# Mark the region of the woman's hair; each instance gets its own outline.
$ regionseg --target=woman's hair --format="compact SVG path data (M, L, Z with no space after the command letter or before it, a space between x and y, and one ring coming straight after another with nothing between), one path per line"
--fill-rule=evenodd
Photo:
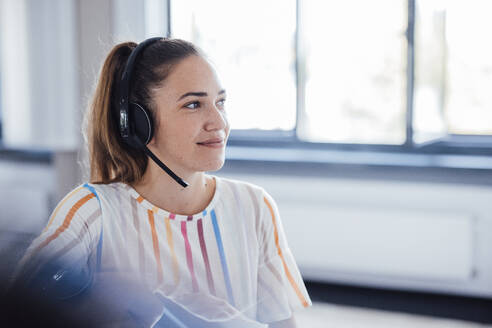
M89 107L86 119L86 138L89 155L90 183L106 183L117 182L132 183L137 182L142 178L147 166L148 158L142 150L133 148L126 144L120 136L118 121L119 117L119 84L127 61L132 51L138 44L132 42L125 42L114 46L105 60L98 80L92 102ZM191 43L183 40L163 38L145 48L139 57L132 73L131 89L129 93L129 101L138 103L149 109L154 118L156 109L152 97L152 90L163 84L173 68L183 59L192 55L203 55L201 51ZM154 119L154 129L158 124Z

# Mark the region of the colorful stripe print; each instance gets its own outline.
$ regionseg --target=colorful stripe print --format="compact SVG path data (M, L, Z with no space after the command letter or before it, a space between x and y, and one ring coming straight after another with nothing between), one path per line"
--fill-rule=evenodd
M181 230L184 242L185 243L186 257L188 269L192 280L192 285L194 293L199 291L198 286L197 280L195 275L193 263L193 258L190 243L188 239L186 221L181 221Z
M217 293L210 264L208 252L203 229L203 217L193 222L193 216L188 216L185 221L179 222L182 239L186 256L186 262L189 275L191 278L193 292L199 292L199 287L198 280L196 276L193 259L194 257L188 233L188 224L196 224L197 231L201 254L201 256L205 270L208 290L214 297ZM214 209L209 213L213 222L215 238L219 252L221 264L229 302L234 305L232 287L225 252L219 227L217 222L217 218ZM171 221L176 219L176 215L170 212L169 217L164 218L167 243L171 254L173 278L176 284L180 281L178 260L176 256ZM149 223L151 227L155 260L157 264L157 270L158 282L162 283L161 275L163 270L160 258L160 252L158 239L156 232L154 216L153 211L148 210Z
M86 184L69 193L57 207L50 218L49 222L32 251L30 257L52 243L58 243L49 248L59 259L74 249L92 252L89 247L77 247L83 239L85 245L98 248L98 262L103 263L106 270L118 270L118 266L129 265L150 287L173 286L183 291L202 292L227 300L229 304L239 309L252 308L257 302L257 290L261 289L262 298L275 298L266 308L281 311L286 305L286 298L293 305L307 307L310 302L290 253L283 252L284 238L276 213L275 205L270 199L250 190L233 190L228 201L193 216L182 215L166 212L148 202L141 196L131 192L132 188L105 188ZM266 261L262 269L263 277L258 276L258 256L274 255L277 261ZM117 238L112 235L105 235L105 258L101 259L103 234L122 234ZM109 198L102 192L110 189L119 194ZM264 249L258 249L257 239L272 241L263 244ZM240 208L247 200L255 202L251 207ZM104 221L100 231L98 221L104 213ZM114 229L123 225L124 219L125 229ZM280 295L288 290L288 297ZM98 200L104 194L104 203ZM95 231L102 232L96 238ZM91 192L82 193L84 189ZM118 257L114 261L111 256Z
M154 212L150 210L148 210L148 218L151 229L153 247L155 260L157 264L157 276L158 284L161 284L163 281L163 270L162 263L160 257L159 241L158 238L156 231L154 219Z
M98 243L97 248L97 257L96 261L97 271L99 272L101 271L102 259L103 236L103 230L102 219L101 221L101 231L100 231ZM101 209L100 199L94 187L86 183L82 186L90 190L93 195L97 198L99 206L99 209Z
M207 249L204 237L203 230L203 219L199 219L197 222L198 233L199 237L200 247L202 254L203 259L205 266L207 279L207 283L209 288L209 292L216 297L216 293L213 279L208 256Z
M205 270L208 291L213 295L217 295L216 289L210 264L208 251L204 235L203 224L203 220L208 212L204 211L201 218L195 221L193 216L187 216L186 221L179 221L182 239L186 256L186 261L188 272L191 278L192 285L192 289L195 293L199 291L199 286L195 271L193 259L193 254L188 233L188 224L196 224L196 226L202 259ZM219 253L222 271L229 302L234 306L234 300L231 281L221 234L216 215L213 209L209 214L213 224L215 239ZM147 210L148 222L151 234L153 252L156 268L157 281L160 285L163 282L165 269L161 260L161 253L159 237L157 233L155 213L159 210L154 206L151 210ZM164 218L164 223L166 242L170 251L172 267L173 283L178 284L180 280L179 264L175 249L176 248L171 221L176 220L176 214L170 212L169 216ZM145 260L145 241L142 236L142 229L138 213L138 209L135 203L141 203L145 200L142 196L138 196L132 207L133 222L138 235L139 261L140 272L144 275Z
M61 226L57 228L55 232L47 237L34 251L36 253L60 236L70 225L74 216L79 209L86 203L91 199L95 197L95 194L91 193L82 198L73 205L66 216Z
M168 246L171 252L172 266L174 282L177 286L180 280L179 275L179 267L176 255L174 248L173 238L171 225L170 224L170 218L166 216L165 221L166 235Z
M145 258L143 242L142 235L140 227L140 220L138 214L137 203L138 199L136 200L133 199L131 200L133 224L136 232L137 233L138 247L138 260L140 273L142 278L145 276Z
M274 228L275 244L276 245L278 254L281 258L285 273L286 274L290 284L294 290L302 305L305 307L309 306L309 304L304 296L300 290L288 268L288 267L282 253L279 243L279 238L276 220L273 208L269 201L264 196L264 200L270 212Z
M85 185L77 188L71 192L58 204L50 218L48 224L43 230L40 236L33 242L32 249L26 253L20 262L15 274L16 277L22 277L26 279L26 274L32 277L44 265L52 259L58 259L69 252L77 246L82 239L87 234L88 230L92 224L101 214L101 210L95 210L84 222L79 230L73 232L78 238L70 240L67 244L63 245L49 258L35 258L39 252L59 238L67 229L72 229L71 224L79 209L86 204L97 195L91 191L91 193L82 197L78 200L73 196L85 189ZM58 219L58 215L63 207L69 200L75 203L71 206L66 214L62 218ZM49 232L48 229L56 219L62 223L53 232Z
M60 209L71 197L79 191L84 189L83 185L71 191L67 196L66 195L63 199L57 206L53 212L46 227L44 228L43 232L47 230L50 226L52 224L53 220L57 215Z
M219 250L220 258L221 263L228 296L229 303L235 307L234 296L233 298L232 288L226 257L219 226L218 225L215 210L211 210L210 215L211 215L217 246Z

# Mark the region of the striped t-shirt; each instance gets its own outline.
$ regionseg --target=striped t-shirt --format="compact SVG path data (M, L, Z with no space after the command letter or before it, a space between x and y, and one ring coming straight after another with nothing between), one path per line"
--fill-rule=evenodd
M40 236L34 240L20 263L21 267L29 267L39 258L54 258L72 263L76 260L93 258L97 251L101 272L132 272L154 291L162 293L205 293L224 300L251 319L266 323L287 319L291 316L293 310L312 305L294 259L288 247L276 205L271 196L261 188L250 184L214 176L216 183L215 194L207 207L203 212L188 216L171 213L155 206L138 194L136 190L124 183L99 184L84 184L70 192L57 206Z

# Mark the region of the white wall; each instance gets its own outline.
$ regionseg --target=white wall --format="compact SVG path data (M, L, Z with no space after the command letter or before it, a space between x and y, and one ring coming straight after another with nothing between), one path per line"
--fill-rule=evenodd
M226 177L248 181L262 186L276 199L290 246L305 278L322 281L400 289L431 291L488 297L492 296L492 186L465 185L457 184L353 179L347 178L299 177L293 172L291 176L235 173L220 174Z

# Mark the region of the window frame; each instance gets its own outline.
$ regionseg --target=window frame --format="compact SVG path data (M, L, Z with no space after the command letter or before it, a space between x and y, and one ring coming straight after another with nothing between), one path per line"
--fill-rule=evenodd
M309 142L301 140L296 135L297 123L302 111L302 88L298 86L303 83L299 68L301 55L299 51L299 9L301 0L296 0L296 28L295 45L296 57L295 61L296 83L297 120L294 129L289 131L272 130L268 131L258 130L232 130L228 143L227 160L238 160L276 162L292 161L302 163L347 164L363 165L422 167L448 167L435 158L454 156L456 162L452 167L467 169L469 168L491 170L492 144L492 136L476 135L449 135L420 144L413 143L413 101L414 79L414 50L413 46L415 22L415 6L416 0L407 0L408 8L407 45L407 67L406 142L400 145ZM3 143L2 136L2 121L0 115L0 154L2 158L24 159L38 161L48 161L52 154L46 151L24 150L7 148ZM170 6L172 0L167 0L167 16L168 36L172 35L171 31L172 21ZM367 160L367 154L372 154L373 160ZM291 152L292 156L285 156L285 150ZM255 154L259 152L263 155L248 156L248 154ZM266 149L270 150L268 152L260 151ZM242 151L245 155L238 156Z

